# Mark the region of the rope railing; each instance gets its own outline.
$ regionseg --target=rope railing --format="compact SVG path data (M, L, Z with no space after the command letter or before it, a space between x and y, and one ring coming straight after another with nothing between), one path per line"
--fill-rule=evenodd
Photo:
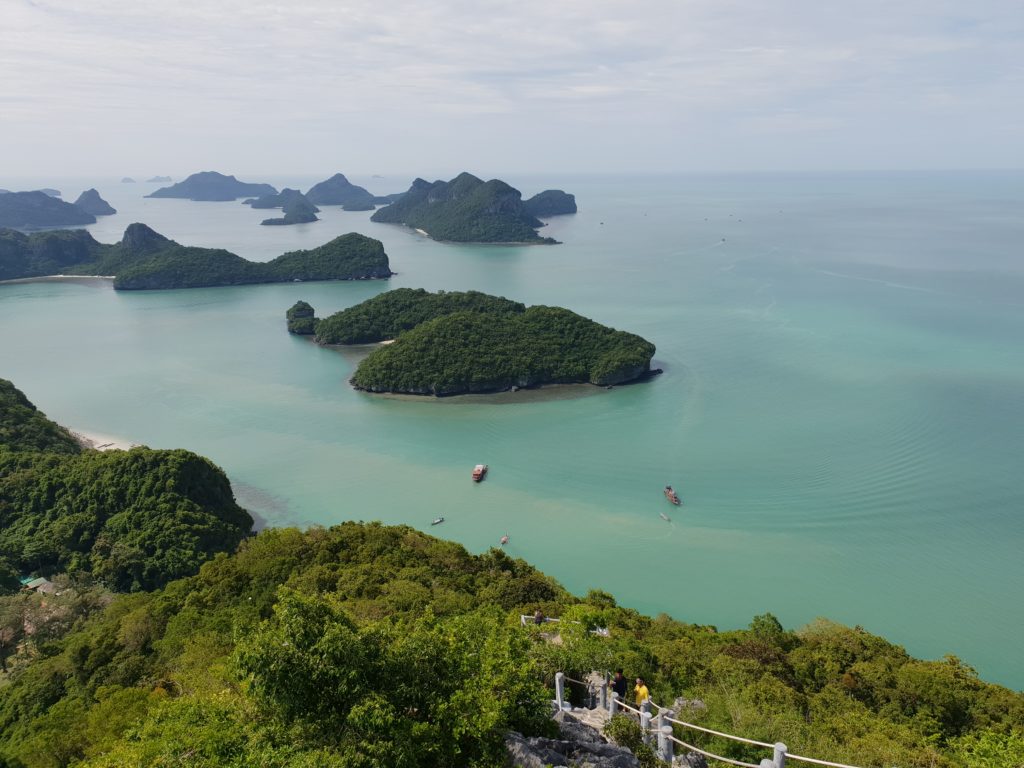
M791 754L785 744L778 742L773 744L719 731L677 719L674 711L649 699L634 707L621 700L617 692L609 695L607 674L600 686L600 706L607 709L613 716L620 712L628 712L638 717L645 741L651 743L653 735L657 737L657 753L660 759L671 764L676 743L709 759L743 768L784 768L787 761L802 762L829 768L858 768L846 764ZM674 726L684 729L689 729L735 742L772 750L772 756L761 760L759 765L716 754L679 739L674 732ZM565 680L586 686L592 691L594 684L567 677L564 673L558 672L555 677L557 706L561 709L565 706L564 690ZM656 717L650 713L651 706L658 710Z

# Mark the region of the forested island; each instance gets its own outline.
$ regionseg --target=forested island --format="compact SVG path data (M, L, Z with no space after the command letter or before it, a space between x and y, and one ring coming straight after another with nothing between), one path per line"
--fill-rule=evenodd
M197 201L230 201L245 197L257 197L269 194L276 194L277 190L272 185L261 183L247 183L239 181L233 176L211 171L206 171L190 175L184 180L169 187L161 188L145 196L151 198L179 198Z
M101 197L95 187L82 192L80 196L75 201L74 205L93 216L110 215L116 214L117 211L106 201Z
M121 241L113 245L100 244L87 232L79 230L61 230L30 234L0 229L0 279L16 279L58 274L113 276L115 289L156 289L235 285L276 282L369 279L385 278L391 275L388 258L380 241L355 233L340 236L317 248L286 253L268 262L250 262L226 250L184 246L157 233L144 224L135 223L127 228Z
M330 178L316 184L307 191L306 196L314 205L340 205L345 211L362 211L373 210L378 205L387 205L402 195L375 196L363 187L351 184L344 174L338 173Z
M261 221L261 225L286 225L315 222L319 220L316 215L320 210L308 200L309 199L298 190L286 188L279 193L243 201L255 209L264 209L283 208L283 217L265 219Z
M419 178L415 180L409 190L393 203L376 211L370 219L375 222L401 224L417 229L438 241L500 243L555 243L554 239L541 237L535 230L545 225L535 214L531 214L522 200L520 191L497 179L485 182L466 172L449 181L438 181L431 183Z
M363 344L391 340L395 342L375 350L361 361L350 383L366 391L442 396L492 392L550 384L585 383L606 386L642 379L651 374L650 362L655 350L654 345L638 336L606 327L561 307L531 306L477 292L441 292L433 294L421 289L394 289L322 320L312 318L312 307L303 301L287 312L289 332L312 335L320 344Z
M81 226L96 223L96 216L74 204L64 201L41 190L23 192L10 192L0 195L0 227L22 230L30 230L55 227L68 227Z

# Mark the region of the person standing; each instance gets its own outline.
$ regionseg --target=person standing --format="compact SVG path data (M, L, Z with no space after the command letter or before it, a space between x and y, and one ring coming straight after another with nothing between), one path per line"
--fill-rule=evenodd
M620 668L615 671L615 675L612 684L613 693L618 694L619 701L623 703L625 702L627 689L627 681L623 674L623 670Z
M635 695L635 700L637 709L641 709L643 704L650 699L649 691L643 679L639 677L636 680L636 684L634 689Z

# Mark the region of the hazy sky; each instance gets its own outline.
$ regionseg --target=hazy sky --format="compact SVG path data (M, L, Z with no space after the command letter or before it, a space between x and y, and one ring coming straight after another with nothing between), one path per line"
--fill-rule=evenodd
M1024 167L1024 1L1013 0L370 0L0 0L0 176L183 174L207 168L232 173L386 173L447 177L464 168L485 176L505 171L646 171L775 169Z

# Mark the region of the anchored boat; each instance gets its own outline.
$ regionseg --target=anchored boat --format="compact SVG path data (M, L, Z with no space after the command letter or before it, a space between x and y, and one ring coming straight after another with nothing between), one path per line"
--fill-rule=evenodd
M680 505L681 501L671 485L666 485L664 491L665 497L672 503L675 505Z
M484 464L477 464L473 470L472 475L473 480L478 483L482 481L486 475L488 469L488 465Z

